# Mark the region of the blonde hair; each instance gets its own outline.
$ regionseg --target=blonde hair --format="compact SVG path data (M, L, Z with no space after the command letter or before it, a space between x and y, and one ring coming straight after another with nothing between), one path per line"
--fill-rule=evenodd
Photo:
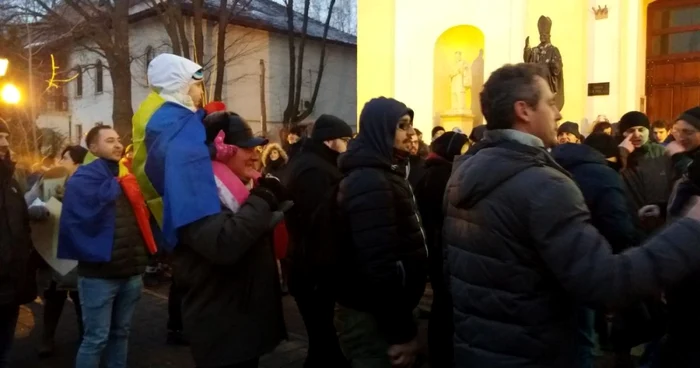
M281 159L283 159L286 164L288 161L288 156L286 152L282 149L281 145L280 145L276 143L269 143L265 148L262 153L262 160L263 166L267 166L268 161L268 158L272 152L272 151L276 150L278 153Z

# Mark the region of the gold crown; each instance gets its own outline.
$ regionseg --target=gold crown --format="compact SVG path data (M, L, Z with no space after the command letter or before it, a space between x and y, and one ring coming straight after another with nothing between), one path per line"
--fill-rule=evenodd
M606 19L608 18L608 9L607 5L604 7L600 7L602 6L598 5L598 8L593 7L592 9L595 15L595 19L597 20Z

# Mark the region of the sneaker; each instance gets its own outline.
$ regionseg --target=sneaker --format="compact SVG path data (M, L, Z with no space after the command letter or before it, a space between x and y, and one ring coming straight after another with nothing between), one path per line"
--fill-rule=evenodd
M188 346L190 345L189 341L185 338L183 333L181 332L183 331L168 331L167 339L166 342L168 345L181 346Z

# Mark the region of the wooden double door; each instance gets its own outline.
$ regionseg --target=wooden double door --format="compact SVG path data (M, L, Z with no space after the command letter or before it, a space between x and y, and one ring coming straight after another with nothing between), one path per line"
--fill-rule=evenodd
M671 123L685 110L700 105L700 0L658 0L648 6L647 29L646 94L647 98L646 107L646 112L652 120L664 120Z

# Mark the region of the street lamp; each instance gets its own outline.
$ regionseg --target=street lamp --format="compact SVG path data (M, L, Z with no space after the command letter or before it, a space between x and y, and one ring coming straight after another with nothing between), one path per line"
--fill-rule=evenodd
M5 76L9 65L9 60L5 58L0 58L0 77L1 77Z
M19 103L21 98L21 94L18 88L11 84L5 84L0 91L0 100L5 103L14 105Z

